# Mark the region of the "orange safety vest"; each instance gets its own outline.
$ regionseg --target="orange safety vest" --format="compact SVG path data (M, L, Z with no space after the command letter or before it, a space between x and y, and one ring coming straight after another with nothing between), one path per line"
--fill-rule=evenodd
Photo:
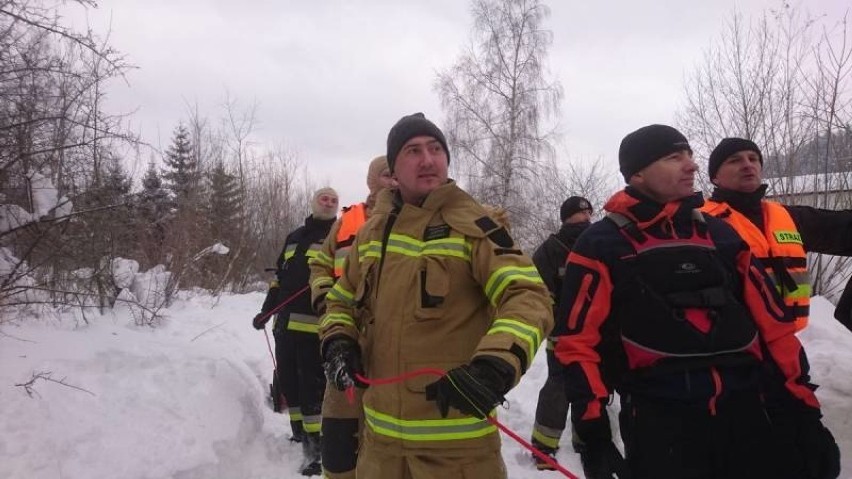
M349 252L354 241L356 233L366 221L366 203L359 203L343 209L340 221L340 227L337 233L335 246L334 265L333 271L335 278L339 278L343 272L343 267L345 259Z
M795 319L797 331L804 329L808 322L811 287L806 254L800 235L792 218L787 210L780 204L768 201L761 201L763 215L764 231L760 231L746 216L731 208L728 204L707 200L701 210L725 221L733 227L749 246L755 257L761 261L768 275L774 279L777 287L789 311Z

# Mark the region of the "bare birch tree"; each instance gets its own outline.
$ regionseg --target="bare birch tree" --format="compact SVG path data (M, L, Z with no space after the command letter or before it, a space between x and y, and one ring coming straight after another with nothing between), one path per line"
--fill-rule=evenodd
M523 244L530 245L535 235L525 223L531 212L543 206L530 199L529 194L544 172L542 167L553 152L552 142L555 129L552 122L558 114L562 91L560 84L548 79L546 60L553 35L541 25L549 15L549 9L537 0L473 0L472 12L474 21L470 46L465 49L453 66L438 75L435 85L446 115L445 126L452 153L451 167L454 174L478 200L505 207L511 215L514 235Z
M852 207L850 188L849 132L852 119L852 92L850 82L852 71L852 48L850 44L848 14L838 21L823 17L813 18L796 8L785 4L781 9L766 12L752 22L737 14L732 15L722 35L711 46L685 84L686 103L678 113L678 123L693 145L700 160L706 159L713 147L724 137L736 136L751 139L761 147L765 160L764 175L774 197L783 203L802 204L831 209L847 209ZM846 276L837 274L849 267L846 258L816 258L810 261L814 294L831 294L843 285L836 280ZM710 191L709 179L703 178L704 190Z

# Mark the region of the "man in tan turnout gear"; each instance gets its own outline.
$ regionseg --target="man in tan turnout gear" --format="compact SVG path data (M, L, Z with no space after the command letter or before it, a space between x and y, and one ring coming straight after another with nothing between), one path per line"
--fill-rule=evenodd
M352 205L344 208L341 217L332 226L319 254L309 261L311 272L310 280L312 304L319 315L326 310L325 297L342 271L343 264L358 231L368 218L375 203L376 196L381 190L394 187L394 182L389 170L385 155L373 159L368 167L367 182L369 194L365 202ZM358 445L358 439L363 413L359 390L351 404L344 393L327 383L322 406L322 462L324 476L330 479L354 479Z
M429 368L447 371L445 376L415 375L396 383L370 386L363 394L365 424L356 469L358 477L377 479L455 477L492 479L506 477L497 428L486 420L529 366L552 319L549 295L530 258L520 251L505 228L494 223L485 209L447 177L449 155L443 133L420 113L404 117L389 131L387 161L398 183L398 191L381 191L371 217L358 232L339 279L327 296L327 311L321 320L320 331L327 378L339 389L366 385L358 378L395 378Z

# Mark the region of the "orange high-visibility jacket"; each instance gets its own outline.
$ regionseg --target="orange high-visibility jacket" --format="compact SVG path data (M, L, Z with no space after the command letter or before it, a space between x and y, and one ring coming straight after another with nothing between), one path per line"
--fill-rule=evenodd
M311 288L311 301L316 309L335 282L342 275L344 261L348 254L357 232L366 221L369 215L365 203L359 203L343 209L341 217L332 225L331 229L322 246L320 253L309 261L309 266L311 270L310 282Z
M801 236L791 216L783 205L769 201L761 201L764 220L764 230L762 231L744 215L732 208L726 203L707 200L701 211L724 220L734 228L750 247L755 257L760 260L769 276L773 278L791 316L795 318L798 331L807 326L809 311L809 301L811 294L811 287L807 264L806 252L803 246Z

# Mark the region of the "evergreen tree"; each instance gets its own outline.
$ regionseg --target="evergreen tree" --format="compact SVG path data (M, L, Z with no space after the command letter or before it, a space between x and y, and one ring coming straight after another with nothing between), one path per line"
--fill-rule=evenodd
M145 174L142 180L142 189L138 194L135 201L135 205L138 211L138 215L147 225L160 225L166 220L171 211L173 205L169 197L169 193L164 187L163 182L153 161L151 161Z
M166 181L166 186L171 192L178 208L191 203L197 199L200 177L198 159L194 154L189 130L183 124L179 124L173 133L172 143L167 150L164 160L166 167L163 177Z
M135 256L146 269L164 261L163 243L165 239L166 225L173 212L174 204L153 161L151 161L142 180L142 189L136 196L134 203L137 236L139 252Z
M209 173L208 222L212 238L227 243L233 243L241 230L241 216L243 204L243 197L237 177L229 172L223 163L219 161Z

